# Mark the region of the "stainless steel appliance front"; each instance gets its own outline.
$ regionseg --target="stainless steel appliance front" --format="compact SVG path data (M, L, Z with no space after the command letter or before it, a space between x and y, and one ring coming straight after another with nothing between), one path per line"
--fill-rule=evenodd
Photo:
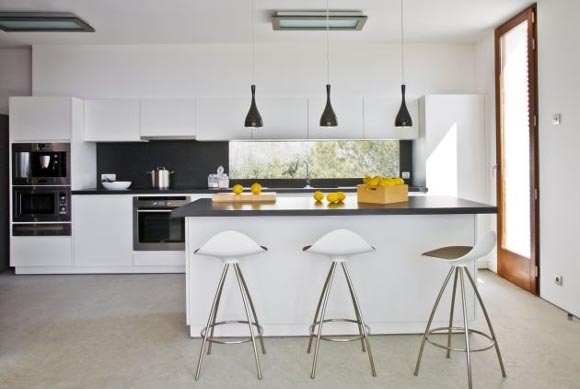
M17 143L12 145L13 164L12 179L12 185L71 185L70 172L70 160L71 156L69 143Z
M71 192L70 187L60 186L13 186L13 222L67 222L71 221L71 213L70 204Z
M140 196L133 199L134 212L133 221L134 251L185 251L185 224L183 219L179 219L171 218L171 211L189 203L191 197L181 196L156 197L150 196Z

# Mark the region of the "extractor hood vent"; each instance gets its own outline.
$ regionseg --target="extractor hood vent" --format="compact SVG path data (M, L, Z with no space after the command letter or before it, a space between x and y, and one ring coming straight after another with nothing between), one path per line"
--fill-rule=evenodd
M272 17L273 30L326 30L327 26L327 13L325 9L321 11L276 11ZM363 15L361 11L344 11L330 10L328 17L329 30L342 30L346 31L355 30L361 30L366 22L367 16Z
M91 26L76 15L72 13L54 12L0 12L0 30L8 32L92 32L96 31Z

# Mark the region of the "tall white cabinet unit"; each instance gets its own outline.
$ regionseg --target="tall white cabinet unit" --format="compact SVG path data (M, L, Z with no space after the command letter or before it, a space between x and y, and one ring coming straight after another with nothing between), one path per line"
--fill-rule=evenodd
M488 202L486 147L487 140L485 117L486 102L484 95L427 95L420 99L419 108L420 138L414 141L414 166L415 176L413 182L417 185L426 185L431 195L450 195L475 201Z

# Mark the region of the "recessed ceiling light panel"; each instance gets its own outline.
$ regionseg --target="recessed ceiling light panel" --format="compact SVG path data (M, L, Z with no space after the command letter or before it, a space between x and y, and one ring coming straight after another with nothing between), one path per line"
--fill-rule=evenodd
M327 18L326 11L277 11L272 17L273 30L326 30L327 26ZM366 22L367 16L363 15L361 11L330 11L328 17L329 30L361 30Z
M0 12L0 30L8 32L92 32L96 31L91 26L76 15L72 13L38 12Z

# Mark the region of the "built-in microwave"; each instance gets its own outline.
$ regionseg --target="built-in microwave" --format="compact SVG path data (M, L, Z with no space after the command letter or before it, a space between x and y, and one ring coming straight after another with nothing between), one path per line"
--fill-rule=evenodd
M12 185L71 185L70 172L70 160L71 156L69 143L17 143L12 145L13 164L12 175Z
M19 187L13 187L13 222L66 222L71 221L70 201L71 195L70 187L30 186L23 186Z

